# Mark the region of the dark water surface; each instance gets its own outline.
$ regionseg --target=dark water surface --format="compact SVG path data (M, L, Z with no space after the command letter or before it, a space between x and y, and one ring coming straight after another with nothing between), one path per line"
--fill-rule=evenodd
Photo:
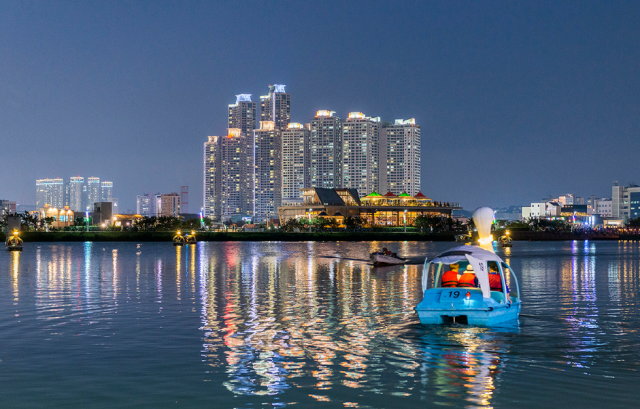
M415 408L421 407L632 408L640 406L640 321L638 317L640 242L614 242L516 242L510 254L499 251L517 273L524 302L520 325L501 328L481 328L460 325L437 327L421 326L412 308L421 300L421 264L377 269L365 263L369 252L385 246L419 262L452 246L448 243L282 243L212 242L176 249L169 243L28 243L22 253L0 252L0 408L65 408L177 407L210 408L304 407Z

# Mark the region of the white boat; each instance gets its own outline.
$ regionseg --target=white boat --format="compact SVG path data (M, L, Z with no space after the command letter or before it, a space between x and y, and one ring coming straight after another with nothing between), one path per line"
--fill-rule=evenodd
M490 222L485 225L486 232L479 241L486 244L486 248L473 245L458 246L446 251L429 261L425 259L422 281L423 300L414 308L422 324L442 324L454 322L473 325L490 326L506 323L517 322L522 304L518 282L511 268L491 250ZM457 277L458 272L467 272L462 276ZM493 210L486 208L480 208L490 210L492 222ZM474 212L474 220L480 219ZM446 273L446 280L442 281ZM485 215L490 213L485 211Z
M374 252L376 253L371 253L370 258L375 265L398 265L407 263L407 259L400 258L396 253L386 254L382 252Z

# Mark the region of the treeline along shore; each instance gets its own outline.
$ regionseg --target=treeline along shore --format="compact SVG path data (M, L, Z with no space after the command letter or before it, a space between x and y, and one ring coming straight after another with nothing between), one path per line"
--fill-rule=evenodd
M313 232L288 233L280 231L268 232L199 232L195 235L199 241L454 241L457 233L449 232L434 233L400 232ZM163 232L119 232L115 231L95 232L44 232L32 231L19 234L25 242L82 242L87 241L158 242L171 242L175 233L167 231ZM640 240L640 234L583 234L518 231L512 231L511 236L514 241L555 241L578 240ZM0 237L5 241L5 234L0 232ZM498 238L501 232L496 232L493 237Z

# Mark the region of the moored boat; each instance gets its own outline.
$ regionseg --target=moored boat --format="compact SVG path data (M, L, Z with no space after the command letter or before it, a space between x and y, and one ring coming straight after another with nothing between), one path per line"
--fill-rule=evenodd
M8 237L5 242L5 246L7 251L22 251L23 249L23 240L19 237L18 233L19 234L17 230L13 232L13 234Z
M197 243L197 241L195 235L195 231L191 231L191 234L187 235L185 238L185 244L193 244Z
M178 230L173 238L173 245L176 246L183 246L186 242L185 236L184 238L180 230Z
M504 233L506 234L502 236L498 239L498 244L502 247L512 247L512 243L513 241L511 237L510 238L510 233L508 230Z

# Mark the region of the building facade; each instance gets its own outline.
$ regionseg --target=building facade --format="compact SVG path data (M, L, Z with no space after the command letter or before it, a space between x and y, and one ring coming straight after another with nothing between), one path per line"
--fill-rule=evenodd
M403 120L397 118L394 124L384 124L380 134L380 144L381 148L380 163L387 168L380 171L380 191L390 191L397 195L404 191L413 196L420 191L421 181L421 136L420 127L416 125L414 119Z
M180 196L177 192L172 192L172 193L160 195L160 207L158 211L158 217L166 216L169 217L178 217L181 212L181 201Z
M255 222L262 222L267 221L272 218L277 214L277 208L281 205L282 193L282 181L281 177L282 169L282 146L281 131L275 126L275 122L271 121L261 121L259 130L254 131L254 212L253 214Z
M47 204L51 207L60 209L65 207L65 188L62 178L55 178L53 179L42 179L36 180L36 208L44 208Z
M374 191L380 190L379 175L379 167L380 159L379 144L380 118L370 118L359 112L351 112L342 126L342 142L343 146L342 161L343 188L358 189L359 194L365 196Z
M142 195L138 195L136 201L136 214L147 217L150 217L154 215L151 211L151 207L152 199L150 194L144 194Z
M310 152L309 148L310 134L310 124L290 123L286 131L282 132L282 204L291 204L302 203L303 197L301 189L306 188L311 186L310 179Z
M203 196L204 216L213 219L217 219L221 216L220 195L221 184L220 165L220 136L208 136L208 141L204 143L204 177Z
M96 177L88 177L87 180L87 201L86 206L89 208L93 208L93 204L101 201L102 193L102 187L100 182L100 178Z
M330 189L342 187L343 182L342 175L342 156L343 152L342 139L342 120L334 115L334 111L321 110L317 112L316 116L311 120L310 127L310 141L309 145L311 162L310 171L310 179L311 187L323 188Z
M256 103L251 101L251 94L240 94L236 96L236 103L229 105L229 124L228 128L237 128L241 130L241 132L247 135L251 134L256 127L256 118L257 114Z
M113 186L113 182L107 181L102 181L101 184L101 196L100 201L105 202L111 202L112 200Z
M617 218L625 220L632 219L640 217L640 186L632 184L626 187L619 186L616 182L612 188L612 214L613 218Z
M68 204L71 210L78 212L84 212L86 208L84 204L83 196L84 188L84 178L79 176L75 177L71 177L68 186Z
M45 205L44 207L38 209L38 216L42 221L46 218L53 218L52 222L46 227L55 228L62 228L74 225L75 218L74 220L75 213L69 206L65 206L61 208L57 208L49 205Z
M261 108L260 121L270 121L275 123L275 128L281 131L285 131L290 122L291 114L291 98L290 93L285 93L285 85L277 84L275 85L269 85L269 91L268 95L260 97L260 104Z
M4 216L6 214L12 214L16 213L17 209L17 206L15 201L5 200L0 200L0 216Z

